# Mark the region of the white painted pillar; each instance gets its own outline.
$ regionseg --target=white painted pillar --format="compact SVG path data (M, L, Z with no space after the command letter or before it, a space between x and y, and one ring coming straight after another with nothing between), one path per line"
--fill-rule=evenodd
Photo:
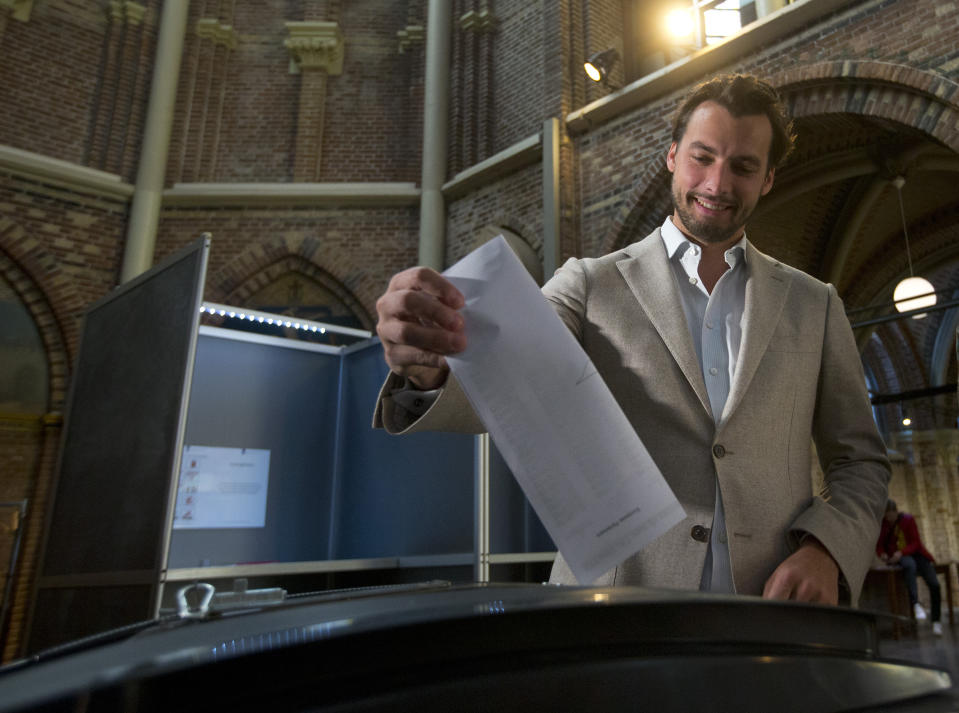
M150 94L144 128L139 162L127 233L120 278L122 284L150 268L153 263L156 238L175 102L175 98L188 17L189 0L165 0L163 4Z
M424 135L422 153L419 254L419 264L438 270L443 270L445 260L446 214L442 188L446 174L451 32L451 15L453 3L448 0L430 0L428 12L424 98Z

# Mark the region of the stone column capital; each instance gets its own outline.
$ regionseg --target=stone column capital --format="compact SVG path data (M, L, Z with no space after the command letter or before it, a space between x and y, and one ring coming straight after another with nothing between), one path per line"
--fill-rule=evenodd
M16 20L24 22L29 21L33 6L33 0L0 0L0 8L5 8L11 11L11 16Z
M237 45L237 35L234 28L230 25L221 24L218 19L210 18L203 18L197 21L196 32L197 36L211 41L217 45L222 45L231 50L236 49Z
M414 45L423 45L425 38L425 29L423 25L409 25L402 30L396 32L399 44L398 49L399 54L403 54Z
M112 22L117 23L127 22L132 25L136 26L142 23L146 13L146 7L131 0L110 0L107 8L109 16Z
M494 31L498 21L494 15L488 9L484 9L478 12L471 10L460 17L458 23L463 30L472 31L479 33L488 33Z
M283 41L297 67L302 70L320 69L325 71L330 77L342 74L344 54L344 40L338 24L334 22L318 21L308 21L285 23L290 36Z

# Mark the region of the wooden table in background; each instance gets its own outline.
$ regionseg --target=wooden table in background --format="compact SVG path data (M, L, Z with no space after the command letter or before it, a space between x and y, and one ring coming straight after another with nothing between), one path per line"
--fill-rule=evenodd
M909 605L909 600L902 574L902 568L898 565L877 565L870 568L866 578L884 580L883 584L886 592L887 607L889 612L898 617L902 617L911 621L912 626L916 625L914 614ZM942 574L945 580L945 590L943 600L943 606L948 613L950 627L955 626L952 578L952 569L957 563L952 560L934 563L934 567L937 575ZM893 624L895 638L900 638L901 619L895 619Z
M948 611L950 627L954 626L954 610L952 580L952 572L953 566L957 563L953 560L936 562L934 566L937 574L945 574L946 594L944 598L944 605Z

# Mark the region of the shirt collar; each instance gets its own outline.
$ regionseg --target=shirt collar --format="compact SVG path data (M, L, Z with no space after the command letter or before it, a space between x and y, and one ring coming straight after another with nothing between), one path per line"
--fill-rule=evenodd
M671 259L679 252L681 256L688 246L693 244L672 222L671 217L667 217L661 229L661 235L669 258ZM735 265L741 255L745 260L746 232L738 241L726 251L727 260L731 265Z

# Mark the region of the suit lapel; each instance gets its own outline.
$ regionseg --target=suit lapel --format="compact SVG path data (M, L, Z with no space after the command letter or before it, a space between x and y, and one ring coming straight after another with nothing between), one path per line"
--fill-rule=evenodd
M649 320L660 336L707 412L712 415L708 394L692 341L673 274L659 229L654 233L626 250L630 257L617 262L617 267Z
M780 263L759 252L747 241L745 254L748 273L746 284L742 342L737 365L720 421L720 427L724 424L740 403L751 381L766 350L779 321L792 278L782 267Z

